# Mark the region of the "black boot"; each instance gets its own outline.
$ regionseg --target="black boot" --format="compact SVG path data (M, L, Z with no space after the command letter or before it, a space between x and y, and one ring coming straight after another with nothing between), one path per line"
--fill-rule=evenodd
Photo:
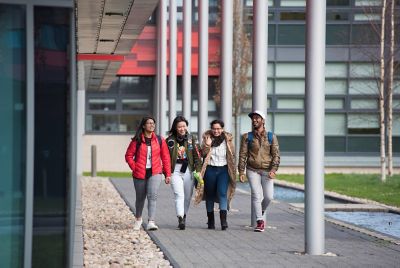
M178 216L178 228L181 230L185 230L185 218L181 216Z
M215 225L214 212L207 212L208 222L207 221L208 227L208 229L215 229Z
M221 228L222 230L226 230L228 228L227 219L227 210L220 210L220 214Z

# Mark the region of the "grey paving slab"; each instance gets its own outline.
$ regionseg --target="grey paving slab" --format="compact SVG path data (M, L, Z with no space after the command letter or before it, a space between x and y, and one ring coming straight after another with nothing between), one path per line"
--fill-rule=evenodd
M187 228L183 231L176 229L177 223L174 206L172 189L162 182L158 196L156 222L160 229L149 234L163 251L174 267L252 267L256 266L271 267L399 267L400 259L400 246L342 227L326 222L325 248L327 252L335 253L338 257L316 256L297 254L304 251L304 215L290 208L289 204L283 203L273 203L267 213L268 227L264 233L256 233L246 226L250 223L250 195L237 191L232 204L233 210L227 214L229 227L227 231L220 231L218 214L216 212L216 230L208 230L206 223L206 212L204 202L197 206L192 205L187 216ZM129 207L134 211L135 194L132 179L111 179L112 182ZM143 214L145 221L147 218L147 209Z

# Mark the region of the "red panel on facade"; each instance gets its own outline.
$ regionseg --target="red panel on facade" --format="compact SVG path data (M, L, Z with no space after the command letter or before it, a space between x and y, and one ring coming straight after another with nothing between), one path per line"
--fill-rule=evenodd
M156 61L157 41L156 36L157 28L154 26L145 26L137 41L135 43L131 50L131 54L125 57L125 59L117 75L129 76L138 75L156 75ZM216 27L209 27L209 76L215 76L219 75L219 60L220 38L220 30ZM194 26L192 34L192 52L191 65L192 75L198 75L198 29ZM182 75L182 69L183 51L182 47L183 39L182 27L178 27L178 31L177 38L178 36L177 73L178 75ZM167 45L167 73L169 73L169 45Z

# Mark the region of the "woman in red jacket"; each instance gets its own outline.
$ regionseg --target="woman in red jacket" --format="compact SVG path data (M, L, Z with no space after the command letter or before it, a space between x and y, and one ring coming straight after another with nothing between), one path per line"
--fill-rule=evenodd
M162 179L162 172L165 176L165 183L169 184L171 175L170 157L167 145L164 139L154 133L156 120L152 116L147 116L142 119L140 124L126 151L125 159L132 171L133 178L136 195L136 200L135 204L136 212L136 220L134 226L134 230L140 230L142 223L142 213L146 196L148 201L148 219L147 230L157 230L158 228L154 221L156 208L157 195L159 186Z

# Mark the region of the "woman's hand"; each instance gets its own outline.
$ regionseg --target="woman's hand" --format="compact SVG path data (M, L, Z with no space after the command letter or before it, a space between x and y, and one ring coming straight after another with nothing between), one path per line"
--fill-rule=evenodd
M239 179L241 183L244 183L245 179L245 175L243 174L239 176Z
M171 177L166 177L165 180L165 184L169 184L170 183Z
M205 139L205 143L207 146L211 146L212 142L212 140L210 136L207 136Z

